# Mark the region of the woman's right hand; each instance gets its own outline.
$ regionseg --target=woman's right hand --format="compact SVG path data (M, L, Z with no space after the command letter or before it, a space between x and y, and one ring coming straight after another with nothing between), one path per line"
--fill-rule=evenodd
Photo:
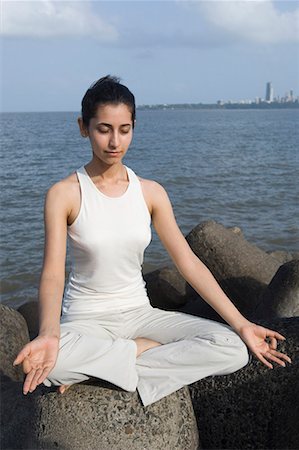
M26 376L23 388L23 392L25 395L29 392L33 392L37 386L43 382L51 371L55 365L59 349L59 338L56 336L37 336L34 340L25 345L16 358L13 365L23 364L23 370Z

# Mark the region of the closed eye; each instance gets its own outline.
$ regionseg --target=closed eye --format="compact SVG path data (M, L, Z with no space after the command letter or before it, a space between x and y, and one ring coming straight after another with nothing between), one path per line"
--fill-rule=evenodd
M103 128L98 128L97 131L102 134L105 134L109 132L109 128L105 128L107 127Z
M130 132L131 128L132 127L125 127L127 128L122 128L121 131L122 134L126 134Z

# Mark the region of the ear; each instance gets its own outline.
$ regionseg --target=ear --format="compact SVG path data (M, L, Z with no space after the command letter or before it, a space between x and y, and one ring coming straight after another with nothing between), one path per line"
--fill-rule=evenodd
M79 129L80 129L80 133L82 137L88 137L89 135L87 127L85 126L83 122L82 117L79 117L77 121L78 121Z

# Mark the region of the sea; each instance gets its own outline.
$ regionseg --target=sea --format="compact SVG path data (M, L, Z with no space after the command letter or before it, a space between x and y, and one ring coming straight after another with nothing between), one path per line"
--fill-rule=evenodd
M162 184L169 194L177 221L184 235L202 221L214 220L228 227L235 226L241 228L246 238L252 243L267 251L278 250L299 251L299 220L298 210L299 188L299 109L246 110L150 109L137 111L137 121L133 141L124 161L131 168L141 177L153 179ZM41 112L37 113L1 113L1 302L15 308L26 302L37 299L39 278L43 260L44 231L43 222L43 205L46 192L51 185L71 173L91 159L91 151L88 141L80 136L77 124L78 112ZM154 232L153 239L145 254L144 269L148 271L170 264L170 259ZM67 257L66 271L71 267Z

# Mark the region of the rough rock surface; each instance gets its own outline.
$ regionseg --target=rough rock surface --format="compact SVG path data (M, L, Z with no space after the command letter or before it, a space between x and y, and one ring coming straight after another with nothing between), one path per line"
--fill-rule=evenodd
M207 265L218 281L223 289L244 315L252 316L268 284L278 269L280 265L279 261L272 257L262 250L246 241L241 233L236 233L213 221L209 221L198 225L188 234L186 238L189 244L197 256Z
M276 259L281 263L279 264L284 264L294 259L298 259L299 257L299 255L298 254L296 258L296 252L293 252L295 253L280 250L276 250L276 251L267 252L268 254Z
M195 291L191 287L184 279L179 272L174 266L169 266L147 273L144 277L146 284L148 294L152 305L162 309L175 309L185 304L190 299L197 295Z
M217 314L213 308L209 306L183 278L174 266L169 266L149 273L144 276L146 283L147 290L151 304L155 307L166 310L173 310L182 312L193 315L223 322L223 319Z
M22 396L20 383L6 383L2 392L2 407L7 404L7 412L1 414L2 422L1 449L43 449L50 450L54 449L67 450L142 450L198 450L198 435L196 422L188 388L183 388L171 395L145 408L142 405L137 393L132 393L84 384L74 386L63 395L48 390L41 386L37 392L27 396Z
M17 355L24 345L29 342L29 335L25 319L15 310L4 305L0 304L0 373L1 377L7 377L14 381L22 381L24 377L22 367L18 366L14 367L12 364Z
M290 317L299 316L299 259L295 260L292 260L282 265L278 270L265 291L262 301L256 313L258 317Z
M23 316L26 321L27 324L30 337L31 340L37 336L38 334L39 329L38 314L38 304L36 301L33 301L25 303L18 308L18 312Z
M197 419L202 448L207 449L299 449L299 318L285 318L262 323L267 327L278 331L286 337L286 341L278 345L279 349L287 353L292 358L292 364L288 364L285 368L275 364L273 370L267 368L254 357L246 367L230 375L209 377L195 383L189 387L194 408Z

